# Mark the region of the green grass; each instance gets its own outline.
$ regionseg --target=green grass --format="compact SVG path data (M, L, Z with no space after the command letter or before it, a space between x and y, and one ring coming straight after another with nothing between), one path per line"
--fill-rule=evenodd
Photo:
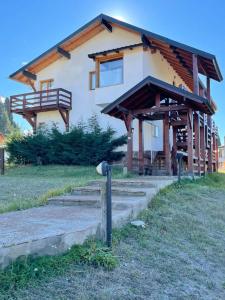
M32 207L46 204L48 198L70 192L74 187L83 186L90 180L101 178L96 172L95 167L67 166L61 166L54 165L50 166L26 166L12 167L7 169L5 175L0 177L0 213L24 209ZM118 169L114 169L113 176L117 178L122 177L122 171Z
M64 274L70 265L75 263L80 266L84 264L91 265L95 267L102 267L106 270L111 270L115 268L118 263L117 259L108 248L103 247L101 243L96 242L92 241L87 241L83 246L77 245L72 247L68 252L63 255L55 256L50 257L48 256L41 257L34 259L30 257L23 257L10 265L6 270L0 270L0 296L7 296L8 291L16 290L25 286L30 282L39 281L53 276L60 275Z
M109 252L101 245L92 241L83 246L75 246L67 254L54 257L47 257L15 263L5 271L1 271L0 282L0 299L68 299L205 299L224 299L225 289L225 266L224 262L225 250L225 174L213 174L199 180L183 180L180 184L176 183L159 192L146 210L141 213L140 218L146 222L146 229L136 228L130 225L125 226L121 229L113 231L113 251Z

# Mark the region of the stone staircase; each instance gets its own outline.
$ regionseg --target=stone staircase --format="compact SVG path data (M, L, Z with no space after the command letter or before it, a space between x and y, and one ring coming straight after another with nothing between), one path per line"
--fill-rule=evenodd
M48 205L15 212L6 213L0 215L0 268L4 268L19 257L30 255L34 256L53 255L63 253L69 249L72 245L81 244L89 237L98 235L101 222L100 193L103 180L97 180L89 183L87 186L74 189L71 194L50 198ZM113 227L120 227L132 219L137 217L140 212L147 207L152 199L160 189L167 186L175 181L176 177L162 176L148 176L132 179L112 180L112 223Z
M121 225L121 221L117 224L118 219L117 214L122 211L124 212L125 219L123 218L125 222L129 219L136 217L140 212L142 210L146 208L151 200L158 191L162 188L170 184L174 181L173 177L166 176L156 177L150 176L152 177L144 177L144 179L114 180L112 182L112 198L113 220L114 226ZM97 180L95 181L91 181L87 186L74 189L70 194L59 196L53 197L48 200L48 205L61 206L80 206L80 208L85 207L92 208L96 208L100 209L101 205L101 187L104 182L103 180Z

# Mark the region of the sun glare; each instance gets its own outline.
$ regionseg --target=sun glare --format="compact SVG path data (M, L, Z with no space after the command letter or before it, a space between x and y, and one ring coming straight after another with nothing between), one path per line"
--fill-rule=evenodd
M120 15L113 15L114 18L124 22L127 22L126 18L124 16Z

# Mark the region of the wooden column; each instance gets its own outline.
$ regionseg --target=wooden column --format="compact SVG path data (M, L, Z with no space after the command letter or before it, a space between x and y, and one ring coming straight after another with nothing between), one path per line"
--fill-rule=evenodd
M194 122L195 138L195 155L197 158L198 170L198 174L201 175L201 163L200 146L200 122L199 115L200 114L196 113L194 115Z
M130 113L127 117L127 126L128 134L127 132L128 137L127 146L127 168L128 172L132 171L133 159L133 140L132 123L132 116Z
M169 130L169 114L167 113L165 114L164 125L164 143L165 155L165 159L166 169L168 174L171 175L171 158L170 147Z
M139 166L139 174L144 174L144 149L143 132L143 120L141 119L138 120L139 124L138 122L139 132L139 150L138 154Z
M206 145L205 140L205 115L203 114L203 125L204 126L200 127L200 143L201 159L201 165L202 163L204 167L203 171L205 175L205 169L206 165L205 156ZM202 171L202 168L201 169Z
M211 173L213 172L212 154L212 119L210 115L207 115L207 122L210 132L210 137L211 137L210 139L208 151L208 172ZM210 85L210 79L211 78L207 77L207 97L209 102L211 102Z
M193 70L193 93L197 94L198 96L199 94L199 87L198 72L198 58L196 54L192 54Z
M187 114L187 143L188 161L188 171L189 175L193 176L193 112L191 108L189 108Z
M173 147L176 152L177 152L177 139L176 141L177 133L177 127L173 127Z

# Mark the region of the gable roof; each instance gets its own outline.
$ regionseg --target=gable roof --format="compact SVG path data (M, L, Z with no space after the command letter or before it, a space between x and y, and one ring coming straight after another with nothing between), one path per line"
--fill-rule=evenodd
M33 60L10 75L10 78L27 84L27 71L34 75L58 59L62 56L62 51L64 50L68 52L74 49L106 28L110 31L111 26L117 26L126 30L134 32L141 35L151 48L152 47L158 49L162 54L174 68L176 72L180 75L189 86L192 86L192 54L198 55L199 68L199 72L215 80L220 81L223 79L215 56L211 54L167 38L165 37L135 26L103 14L101 14L95 18L55 45ZM34 77L30 79L35 79L35 75Z
M208 99L202 97L167 83L151 76L148 76L143 80L122 95L116 100L105 107L101 112L113 116L117 118L123 119L123 113L126 111L131 111L137 109L142 109L149 108L155 106L155 97L157 93L160 93L162 99L170 98L177 101L180 104L185 104L190 107L194 109L211 115L215 112L215 107L213 102L209 103ZM146 116L146 118L151 118L151 116Z

